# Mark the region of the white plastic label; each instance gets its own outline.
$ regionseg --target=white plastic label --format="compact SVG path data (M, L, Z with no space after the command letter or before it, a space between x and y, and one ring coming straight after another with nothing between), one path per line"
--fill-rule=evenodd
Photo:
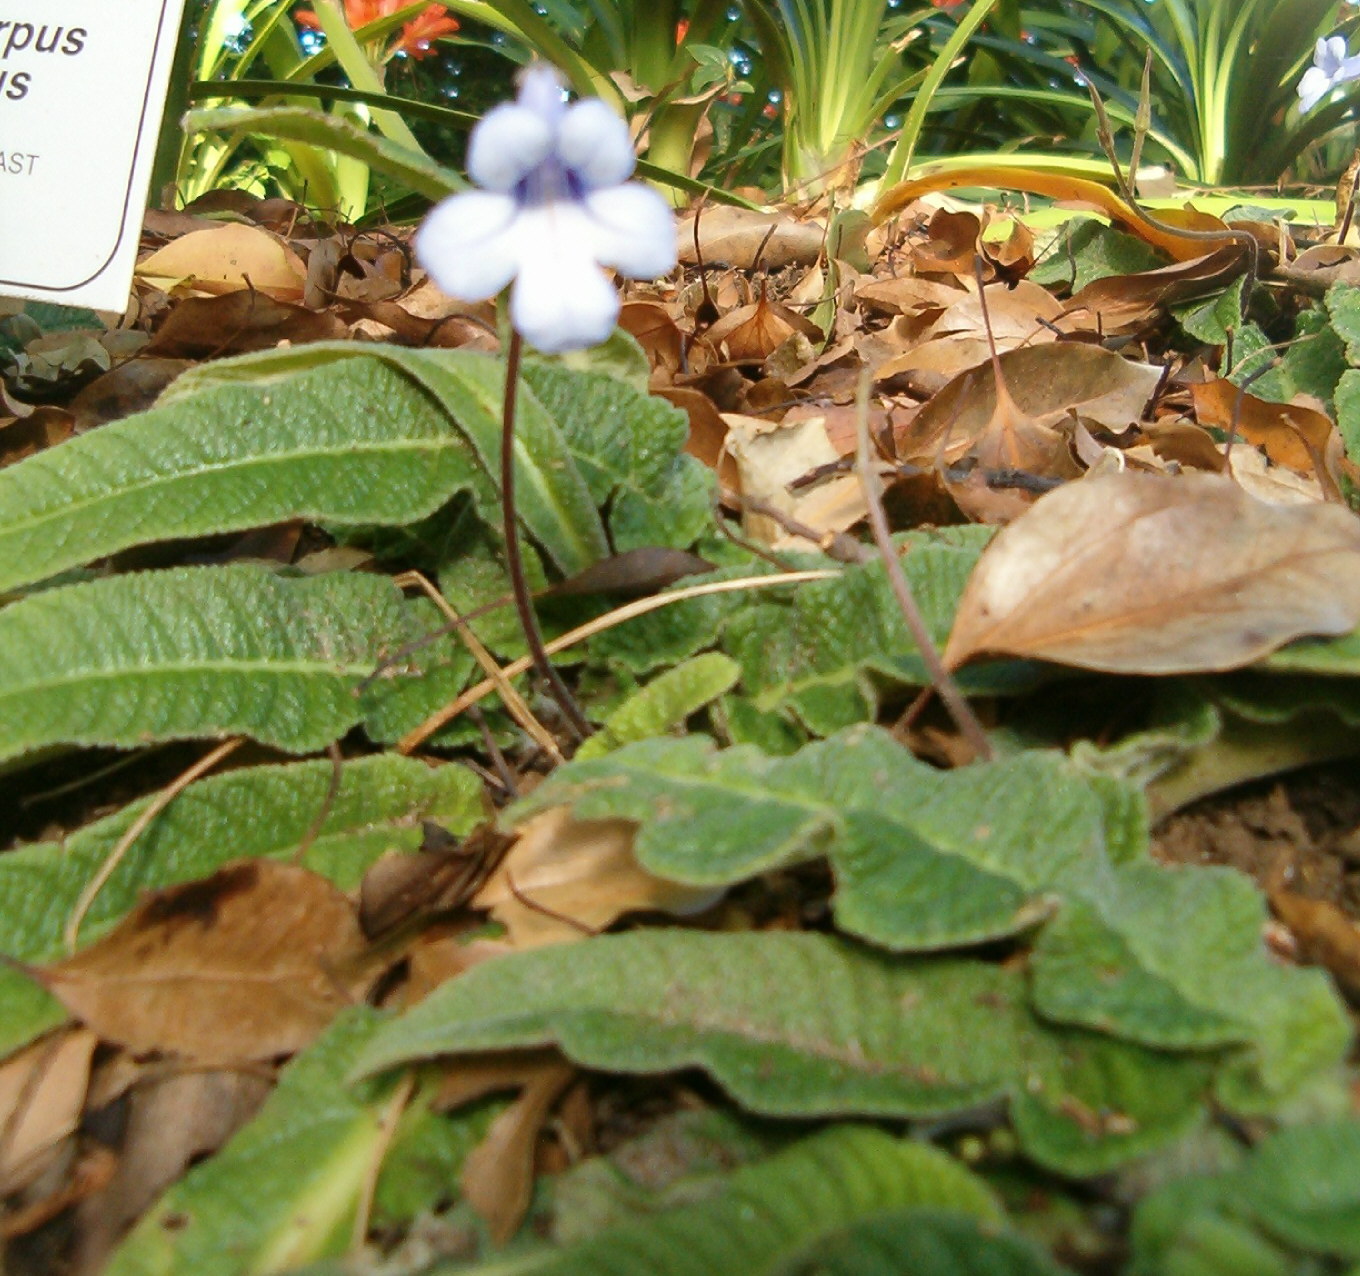
M0 0L0 294L121 312L126 308L169 76L185 0Z

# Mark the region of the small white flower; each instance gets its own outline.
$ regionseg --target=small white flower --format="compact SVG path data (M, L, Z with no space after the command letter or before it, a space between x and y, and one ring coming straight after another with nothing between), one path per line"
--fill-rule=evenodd
M434 207L417 233L416 254L442 291L468 301L487 300L513 282L509 314L516 330L538 350L553 353L595 345L610 336L620 311L617 290L599 267L607 266L633 278L653 278L672 269L677 259L672 211L657 192L628 180L636 161L626 124L602 101L592 98L567 106L557 72L539 64L524 72L517 101L493 108L471 132L467 163L469 175L482 189L454 195Z
M1307 113L1334 88L1347 81L1360 77L1360 56L1347 58L1346 39L1338 34L1326 39L1318 38L1312 66L1306 70L1297 88L1301 111Z

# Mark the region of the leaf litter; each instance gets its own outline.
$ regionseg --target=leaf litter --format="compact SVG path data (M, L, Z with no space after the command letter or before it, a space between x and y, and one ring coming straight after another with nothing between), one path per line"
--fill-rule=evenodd
M1104 188L1005 171L938 177L892 195L894 216L843 240L819 217L707 208L679 231L694 268L665 286L633 288L622 319L646 360L641 374L688 417L691 453L720 478L720 498L757 551L788 565L860 526L868 507L853 464L856 381L868 372L874 461L896 531L969 523L998 528L935 629L960 677L1041 661L1039 690L977 703L1013 739L1051 746L1085 735L1110 803L1129 759L1174 776L1166 740L1191 757L1189 717L1153 732L1110 692L1110 677L1220 676L1305 636L1345 636L1360 626L1360 533L1349 509L1360 435L1342 371L1265 391L1232 361L1311 305L1300 281L1321 253L1271 229L1287 252L1262 304L1220 341L1191 334L1184 303L1216 297L1242 276L1242 249L1221 220L1159 213L1160 230L1126 214ZM590 950L599 931L682 927L747 932L825 927L831 887L818 865L773 854L763 875L699 888L652 874L634 851L647 813L582 817L570 804L487 824L466 842L431 827L399 853L374 844L359 892L295 865L246 860L186 885L160 886L72 957L26 968L71 1017L0 1063L0 1169L7 1236L39 1236L63 1215L75 1221L74 1270L97 1271L126 1243L132 1264L145 1245L135 1222L163 1191L170 1203L230 1151L291 1057L308 1063L366 1002L398 1007L550 944ZM326 227L283 202L242 200L225 226L196 215L150 218L135 307L119 331L22 332L9 340L0 464L11 465L144 407L194 362L338 339L427 347L494 348L494 314L438 296L389 237ZM674 1112L721 1102L655 1077L642 1090L657 1107L620 1118L617 1096L581 1088L559 1054L507 1041L499 1052L435 1053L435 1097L395 1108L386 1157L399 1165L428 1106L454 1129L487 1093L520 1092L471 1136L461 1160L462 1197L504 1242L533 1210L536 1190L572 1180L571 1159L544 1155L584 1110L608 1153ZM1204 1076L1168 1079L1189 1061L1109 1036L1103 1063L1019 1020L1010 1026L1053 1074L1011 1113L1031 1156L1066 1173L1089 1173L1122 1137L1157 1148L1192 1121ZM805 688L791 710L760 679L787 613L773 596L745 616L724 613L715 635L742 676L692 713L723 742L788 753L832 731L851 683L875 689L853 703L901 710L882 690L883 667L839 655L820 683L791 655ZM993 211L943 211L918 196L985 180L1094 204L1116 221L1087 243L1134 235L1161 258L1127 273L1081 257L1081 282L1037 282L1056 259L1020 219ZM1281 961L1322 965L1355 997L1357 899L1338 888L1335 901L1247 858L1278 919L1263 934ZM533 788L541 770L497 717L471 747L493 806ZM984 865L989 828L945 828L942 815L903 828L941 883L954 854ZM1259 749L1245 759L1232 727L1240 700L1196 737L1225 777L1272 774ZM631 655L587 651L582 674L615 709L636 687ZM831 784L826 838L875 773L825 780L802 752L804 794ZM949 720L918 704L901 738L935 741L930 757L962 756ZM56 826L62 832L145 788L93 787ZM1161 1111L1136 1086L1108 1088L1119 1069L1166 1068ZM948 1089L950 1060L926 1041L913 1085ZM376 1165L354 1167L353 1199L383 1200ZM325 533L292 533L280 555L294 561L327 544ZM1043 701L1079 693L1089 702L1055 728ZM721 541L662 548L722 568ZM795 1069L823 1067L794 1036L783 1044ZM724 1077L743 1066L700 1032ZM1217 246L1177 236L1178 224L1225 235ZM1022 935L998 968L1019 969L1028 958ZM1138 938L1136 921L1110 917L1111 933ZM639 1041L633 1062L647 1075L658 1062ZM1338 313L1352 284L1327 276ZM118 1112L120 1136L96 1135L106 1113ZM566 589L544 607L580 606ZM1101 839L1118 842L1113 805ZM216 552L250 555L248 537ZM619 782L602 756L602 791ZM643 572L637 590L667 586ZM339 1054L339 1077L361 1056Z

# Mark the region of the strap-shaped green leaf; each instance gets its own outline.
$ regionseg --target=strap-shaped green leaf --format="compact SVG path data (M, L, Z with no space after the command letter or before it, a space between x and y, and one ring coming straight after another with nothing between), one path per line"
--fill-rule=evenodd
M415 636L433 611L408 605L387 578L341 573L294 580L251 565L186 568L116 577L40 592L0 611L0 761L57 744L131 747L162 740L246 735L292 753L322 749L361 720L362 706L354 691L384 656ZM400 679L374 684L377 697Z
M465 440L436 402L399 371L371 358L260 384L219 385L210 393L175 398L164 405L108 425L0 471L0 591L12 589L139 543L243 529L294 518L341 523L406 523L433 511L456 490L476 484L481 471Z
M505 367L501 361L481 353L453 350L418 351L392 346L330 341L289 350L264 352L208 364L183 375L170 389L171 402L215 386L283 377L311 368L336 368L352 362L381 362L420 387L439 405L479 458L484 480L474 489L483 517L495 525L501 518L498 495ZM590 491L556 422L527 386L520 387L515 422L516 505L523 524L567 575L581 570L609 554L609 546ZM589 396L589 384L582 384L579 392Z
M1036 1159L1069 1173L1093 1174L1166 1142L1198 1119L1199 1097L1207 1085L1209 1064L1202 1058L1167 1056L1088 1033L1045 1026L1026 1009L1022 974L972 960L895 958L817 933L726 933L650 930L597 938L567 948L526 952L483 964L445 985L374 1037L357 1062L359 1075L437 1055L554 1044L579 1064L607 1071L652 1073L699 1066L711 1073L743 1106L763 1114L806 1117L851 1113L898 1117L942 1115L1010 1099L1022 1144Z

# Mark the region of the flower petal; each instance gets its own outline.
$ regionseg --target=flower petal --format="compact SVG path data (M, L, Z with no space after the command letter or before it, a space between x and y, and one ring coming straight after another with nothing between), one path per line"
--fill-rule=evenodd
M1299 82L1297 90L1300 100L1300 111L1307 114L1333 87L1332 79L1322 70L1315 66L1307 69Z
M1346 56L1346 39L1339 34L1326 39L1319 39L1315 48L1314 65L1325 73L1330 78L1335 76Z
M536 348L548 354L595 345L609 337L618 316L619 302L616 290L597 265L591 251L592 227L582 207L564 200L524 212L517 221L516 231L520 244L520 268L511 296L511 319L518 332Z
M468 173L474 182L490 191L509 192L530 172L541 164L552 151L554 138L552 125L538 113L519 104L507 103L493 108L473 129L469 141L467 160Z
M486 300L509 284L519 266L518 205L509 195L471 190L445 199L429 213L415 236L416 256L445 294L469 301Z
M610 187L624 182L634 170L636 159L626 123L600 99L592 98L574 104L567 110L558 130L557 151L559 160L576 175L587 189Z
M677 257L674 218L671 208L656 191L640 183L631 183L591 192L583 199L592 234L592 252L597 261L615 268L628 277L650 279L669 272L675 265Z
M554 66L542 62L531 63L519 76L518 102L520 107L537 115L551 127L555 129L564 112L565 97L562 77Z

